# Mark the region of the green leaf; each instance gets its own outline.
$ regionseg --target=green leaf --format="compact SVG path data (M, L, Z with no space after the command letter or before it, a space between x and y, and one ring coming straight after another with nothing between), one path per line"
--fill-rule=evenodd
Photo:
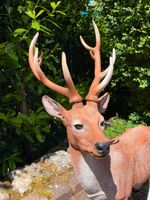
M25 12L30 18L35 19L36 18L35 11L36 10L28 10Z
M44 89L43 85L39 84L38 87L38 93L39 95L42 94L42 93Z
M30 125L34 125L36 118L35 114L34 113L30 113L30 115L28 119L30 124Z
M51 29L47 28L46 26L40 25L40 28L42 29L39 29L49 35L51 35L52 32Z
M19 157L14 157L14 161L17 163L23 163L23 160Z
M14 43L8 42L4 48L4 51L6 54L10 52L14 49Z
M7 117L4 113L0 113L0 119L6 122L7 121Z
M62 28L58 25L58 24L51 20L49 20L50 22L60 29Z
M12 159L8 159L8 166L10 170L11 170L15 169L15 165L16 167L14 160Z
M36 111L36 115L39 113L43 112L43 106L39 107Z
M7 111L7 115L8 117L12 117L16 116L16 109L12 108L8 108Z
M40 16L44 11L45 13L45 10L41 10L37 13L36 18Z
M13 52L9 52L8 56L13 60L17 62L18 62L18 58L15 52L11 51Z
M61 11L58 10L54 12L59 13L62 15L67 16L66 13L65 13Z
M13 127L17 128L21 128L22 121L21 118L17 117L12 117L14 118L10 118L10 120L9 120Z
M42 135L40 131L41 131L38 126L34 127L33 128L33 133L34 131L36 138L39 140L37 141L43 142L44 141L44 137Z
M58 1L57 3L57 7L60 5L61 1Z
M7 161L2 161L2 174L5 176L7 173L8 169L8 165Z
M34 140L30 134L31 133L26 133L24 136L26 139L32 143L34 143Z
M23 11L25 10L25 7L23 6L18 6L18 8L17 9L20 14L24 12Z
M13 43L9 43L5 46L4 51L13 61L14 61L18 63L18 58L16 54L16 52L14 52L14 44Z
M50 2L50 4L54 11L57 7L57 4L54 2Z
M49 118L49 115L44 111L39 112L41 113L36 114L36 116L38 120L47 119ZM36 113L37 113L37 112L36 111Z
M21 28L19 28L15 30L13 34L15 38L16 37L18 37L16 36L23 34L21 33L27 32L27 29Z
M50 133L50 125L45 126L43 129L42 127L42 132Z
M40 134L36 134L36 138L37 138L39 142L44 142L44 137Z
M36 20L32 20L32 26L31 24L32 28L33 28L37 30L38 32L40 29L40 23Z
M19 136L22 135L22 130L20 127L15 129L16 130L16 134Z
M9 102L15 99L15 100L20 101L22 100L22 96L15 94L10 93L8 94L3 96L2 100L4 101L2 102Z
M23 99L24 98L20 95L14 95L15 99L18 101L22 101Z
M33 73L29 72L24 78L23 82L26 83L27 83L32 79L33 75Z

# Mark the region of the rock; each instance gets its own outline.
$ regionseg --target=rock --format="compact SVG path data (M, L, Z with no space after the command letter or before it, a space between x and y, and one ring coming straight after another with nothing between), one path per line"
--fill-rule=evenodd
M34 194L30 194L23 198L21 199L24 200L50 200L48 198L44 197L40 197L36 194L32 193Z
M70 154L69 154L65 151L62 150L58 151L54 153L50 153L45 156L42 157L41 160L42 161L45 163L50 164L50 163L54 163L58 168L59 169L66 167L64 168L70 168L71 164L71 158Z
M17 193L19 194L21 199L24 200L50 200L48 199L55 200L68 200L72 198L78 193L82 191L83 191L85 197L84 200L88 199L85 192L83 190L81 186L75 177L73 173L73 171L71 163L71 158L69 154L66 152L61 150L54 153L50 153L44 156L37 162L25 167L21 169L18 169L13 172L12 173L11 177L12 181L12 194L10 191L10 200L15 198L14 197L18 194Z
M28 166L26 166L22 169L13 171L11 176L12 180L12 185L13 189L18 191L23 194L24 193L29 190L30 185L35 177L47 177L53 174L54 172L54 170L62 170L63 168L68 169L71 167L71 158L69 154L66 152L61 150L59 151L54 153L50 153L40 159L40 162L34 163Z
M12 185L13 189L18 191L20 193L25 193L29 188L29 186L32 181L32 177L30 177L30 175L26 173L22 172L19 173L21 173L19 177L17 174L12 182Z
M9 195L6 189L2 188L0 188L0 200L8 200L9 199Z

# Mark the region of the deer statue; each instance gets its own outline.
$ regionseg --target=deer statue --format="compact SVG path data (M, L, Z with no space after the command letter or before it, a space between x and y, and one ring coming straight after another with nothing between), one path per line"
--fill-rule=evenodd
M108 92L99 97L99 95L109 83L111 79L113 71L113 67L115 62L115 48L113 50L109 65L104 71L101 71L100 44L100 36L99 31L94 21L93 20L94 32L95 30L96 43L95 47L92 47L85 43L85 42L81 36L80 37L81 42L86 49L89 50L91 56L95 63L94 80L93 80L88 93L83 104L82 98L76 90L67 65L66 56L64 52L62 54L62 68L67 87L61 86L50 81L43 72L40 67L42 60L42 56L38 56L38 48L35 47L39 33L37 33L31 42L29 49L29 64L36 78L49 88L67 97L72 105L71 109L67 110L54 100L47 96L43 96L42 101L45 109L49 115L57 117L60 119L66 128L69 145L69 151L71 155L73 167L76 175L87 194L90 199L95 200L127 200L130 196L132 188L139 188L148 179L150 183L150 128L145 126L138 126L127 131L113 140L109 140L104 134L105 122L104 118L101 113L103 113L106 109L110 98ZM150 191L148 194L147 200L150 200Z

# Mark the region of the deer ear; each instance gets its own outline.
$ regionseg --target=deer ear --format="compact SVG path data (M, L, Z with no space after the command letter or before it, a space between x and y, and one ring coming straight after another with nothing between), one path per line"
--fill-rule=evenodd
M106 111L110 98L110 97L109 93L105 93L104 95L99 98L98 104L98 108L100 113L104 113Z
M54 100L49 97L45 95L42 97L42 102L45 109L49 115L60 118L62 120L64 119L63 114L63 113L65 110L61 105Z

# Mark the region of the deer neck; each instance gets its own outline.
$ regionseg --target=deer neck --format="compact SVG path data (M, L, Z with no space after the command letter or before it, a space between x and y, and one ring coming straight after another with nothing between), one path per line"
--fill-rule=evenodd
M73 167L77 178L87 193L89 197L95 197L96 199L96 196L101 197L101 199L107 199L108 195L111 199L115 194L116 192L116 188L114 183L113 180L110 169L110 157L108 156L104 159L97 159L93 156L87 153L85 153L75 150L71 145L69 148L70 155L71 153Z

